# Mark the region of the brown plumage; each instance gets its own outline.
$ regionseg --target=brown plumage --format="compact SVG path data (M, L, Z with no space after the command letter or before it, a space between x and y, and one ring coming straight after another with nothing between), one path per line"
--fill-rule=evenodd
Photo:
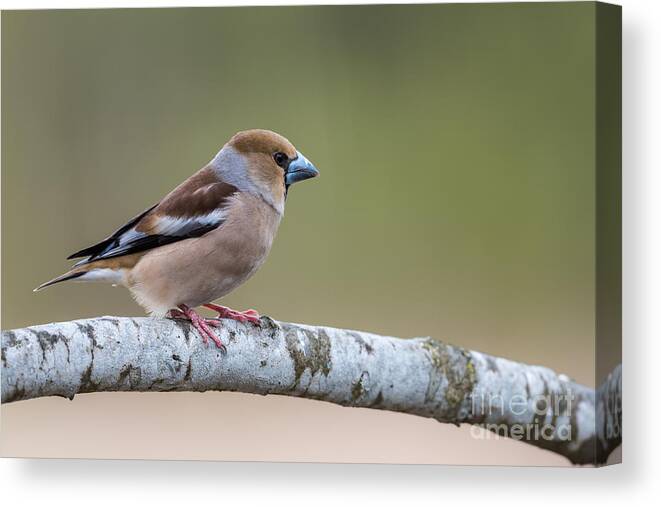
M283 213L287 189L291 184L318 175L317 170L287 139L273 132L264 130L251 130L236 134L208 164L173 190L158 203L133 219L103 241L73 254L70 258L84 257L70 271L42 285L35 290L66 280L86 281L97 280L123 285L129 289L137 301L150 313L157 316L171 315L190 319L206 341L211 337L218 346L222 345L209 326L217 325L217 321L204 320L191 309L200 305L208 305L219 311L220 316L245 321L257 322L258 316L255 311L238 312L208 303L227 294L244 282L261 266L269 252Z
M196 173L166 196L152 211L138 222L135 227L138 232L154 233L157 229L159 219L164 216L179 217L192 217L205 215L227 204L227 199L239 190L235 186L218 180L211 167L206 166Z

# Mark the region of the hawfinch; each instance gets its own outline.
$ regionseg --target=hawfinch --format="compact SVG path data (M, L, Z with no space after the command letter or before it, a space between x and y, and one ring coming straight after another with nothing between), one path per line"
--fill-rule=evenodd
M241 312L217 305L213 301L226 295L250 278L265 261L282 217L289 187L295 183L319 175L314 165L285 138L269 130L248 130L235 134L208 164L177 187L156 204L132 219L103 241L70 255L68 259L83 257L70 271L38 287L35 291L66 280L107 282L126 286L139 304L152 315L188 319L200 333L206 345L211 338L220 349L225 348L212 328L219 325L219 318L228 318L244 322L259 323L259 315L254 309ZM198 306L204 306L218 312L217 320L202 318L193 308Z

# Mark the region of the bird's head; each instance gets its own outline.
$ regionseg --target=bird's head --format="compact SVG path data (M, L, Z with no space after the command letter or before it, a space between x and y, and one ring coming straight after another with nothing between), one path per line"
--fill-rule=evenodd
M272 199L276 207L283 207L288 188L294 183L315 177L319 174L315 166L303 155L284 137L274 132L267 130L256 129L239 132L232 137L218 155L218 161L222 168L224 177L240 189L242 184L251 186L268 200ZM242 179L246 181L236 181Z

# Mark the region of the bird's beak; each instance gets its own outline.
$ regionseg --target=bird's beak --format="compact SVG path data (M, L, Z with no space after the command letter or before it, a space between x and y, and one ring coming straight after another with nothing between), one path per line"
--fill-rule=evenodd
M303 155L297 151L297 157L290 162L285 175L285 182L287 186L297 182L318 176L319 172L313 164Z

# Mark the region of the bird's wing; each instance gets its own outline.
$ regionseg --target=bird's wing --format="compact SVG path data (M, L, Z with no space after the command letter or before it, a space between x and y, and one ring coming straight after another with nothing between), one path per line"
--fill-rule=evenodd
M198 237L220 226L226 220L228 199L238 190L234 186L219 180L216 176L205 173L203 169L170 193L160 202L134 218L106 239L95 245L72 254L68 259L86 257L79 264L141 252L188 238Z

